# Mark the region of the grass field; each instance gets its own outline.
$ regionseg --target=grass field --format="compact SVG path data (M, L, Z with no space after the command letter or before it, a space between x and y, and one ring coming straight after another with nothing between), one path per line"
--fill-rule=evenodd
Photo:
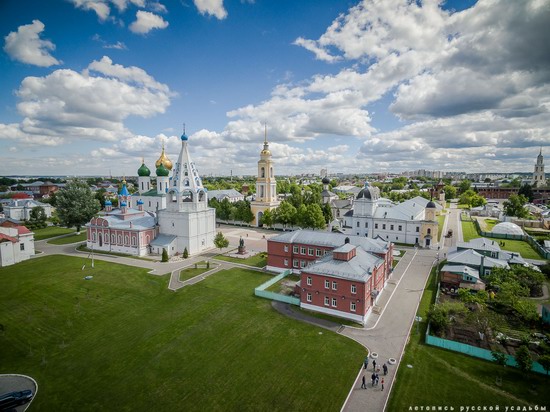
M78 236L75 231L75 233L67 236L54 239L48 241L47 243L59 245L74 243L86 241L87 237L87 236L86 232L81 232Z
M219 255L215 256L215 259L217 259L237 263L257 267L264 267L267 263L267 259L261 253L244 259L229 257L231 256Z
M504 246L501 246L501 249L507 251L520 253L523 258L530 259L543 259L538 253L537 251L532 248L530 244L525 241L520 240L502 239L493 239L499 242L504 242ZM466 242L474 238L482 237L477 233L474 223L470 221L462 221L462 226L464 241Z
M145 270L97 261L95 269L80 270L85 259L63 256L47 256L0 269L0 317L5 330L0 336L0 373L18 372L35 378L40 386L32 410L79 411L120 410L132 411L257 410L339 410L354 380L366 352L362 346L337 334L286 318L273 310L268 300L255 298L252 289L270 277L261 273L242 269L218 272L196 285L184 288L175 293L167 289L168 277L149 276ZM85 275L93 275L93 280L83 280Z
M179 275L179 279L180 281L184 281L192 278L210 270L215 268L218 265L211 265L210 269L205 267L206 263L206 262L202 261L203 262L198 262L197 266L200 266L196 268L195 269L194 265L188 268L181 270Z
M68 228L57 226L49 226L45 228L33 230L35 242L36 241L42 240L61 235L68 234L76 231L74 228Z
M515 368L504 368L493 363L453 352L425 345L424 340L426 313L435 296L435 281L432 273L420 305L418 314L423 317L418 333L416 326L412 328L410 339L405 351L390 398L387 411L407 411L411 407L429 405L453 407L458 411L461 406L491 406L499 405L503 411L505 406L524 406L529 405L550 406L550 394L547 389L550 385L550 378L539 374L531 374L527 376ZM495 382L498 375L502 376L502 386L497 386ZM412 369L405 366L412 365Z

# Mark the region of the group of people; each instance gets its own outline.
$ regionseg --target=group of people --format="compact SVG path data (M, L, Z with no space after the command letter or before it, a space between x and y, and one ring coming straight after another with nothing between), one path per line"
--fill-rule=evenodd
M380 370L380 366L377 366L376 359L373 359L372 364L373 368L373 372L371 376L372 387L378 386L379 382L381 383L381 390L384 391L384 380L383 376L380 380L379 374ZM362 382L361 389L367 389L366 380L366 375L362 375ZM386 364L387 363L383 363L382 368L384 375L387 375L388 368ZM366 370L369 365L369 360L366 356L364 363L364 369Z

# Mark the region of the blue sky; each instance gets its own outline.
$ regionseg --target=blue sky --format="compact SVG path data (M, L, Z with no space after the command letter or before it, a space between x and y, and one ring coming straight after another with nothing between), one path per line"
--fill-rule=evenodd
M0 174L118 174L135 175L142 156L150 166L158 156L163 142L171 158L177 159L182 123L186 123L192 155L203 175L254 174L266 123L278 174L318 173L323 167L334 173L398 172L406 170L531 171L540 147L550 146L550 88L549 3L537 0L514 2L492 0L443 2L371 1L354 2L327 0L304 1L144 0L83 0L25 1L8 0L0 3L2 35L0 113Z

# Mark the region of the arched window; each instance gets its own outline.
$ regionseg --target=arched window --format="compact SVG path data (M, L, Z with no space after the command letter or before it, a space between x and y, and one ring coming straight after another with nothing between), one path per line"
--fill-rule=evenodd
M129 237L127 234L125 237L125 245L129 245Z
M199 202L204 201L205 197L205 192L202 190L200 190L198 194L198 198Z
M116 242L116 236L113 234L112 233L111 240L111 244L115 244Z
M182 197L181 195L182 202L192 202L193 200L193 194L191 191L187 190L182 192Z
M137 240L136 236L133 236L132 239L132 246L136 246L137 244Z
M261 178L265 178L265 168L263 167L261 167Z
M428 228L427 230L427 234L430 235L431 233L431 228Z
M148 235L146 235L146 244L149 245L150 243L150 236Z
M122 245L122 235L118 235L118 245Z
M96 242L96 234L94 231L92 234L92 242Z
M184 182L184 186L189 186L189 179L185 179Z
M273 177L273 169L271 166L270 171L270 177Z

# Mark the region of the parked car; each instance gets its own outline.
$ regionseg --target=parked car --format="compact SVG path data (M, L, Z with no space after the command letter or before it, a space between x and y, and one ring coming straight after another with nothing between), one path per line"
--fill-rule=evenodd
M32 390L25 390L21 391L16 391L0 395L0 411L8 410L17 406L23 405L31 401L34 395Z

